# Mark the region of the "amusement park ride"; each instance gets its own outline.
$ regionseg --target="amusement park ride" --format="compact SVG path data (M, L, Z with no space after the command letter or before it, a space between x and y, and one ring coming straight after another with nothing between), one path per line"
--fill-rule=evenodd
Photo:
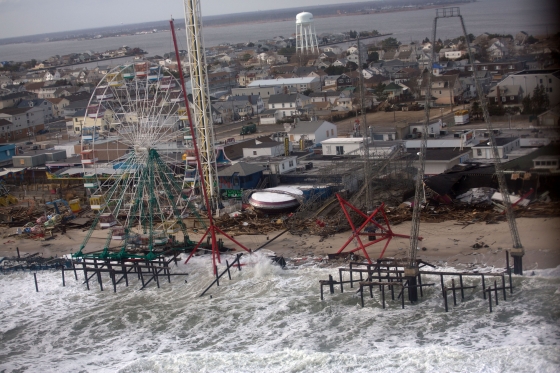
M75 257L118 260L131 259L151 260L170 252L191 252L190 258L202 245L211 250L214 271L224 242L216 238L220 233L246 251L251 251L214 226L213 214L219 211L220 205L210 101L208 89L205 52L202 42L200 4L198 0L184 0L192 92L192 115L186 92L173 21L170 22L181 80L165 74L161 67L143 61L113 68L98 84L86 110L81 139L81 154L85 187L90 190L90 206L97 214ZM197 175L192 183L178 177L175 169L189 169L189 159L183 164L179 164L172 158L160 153L168 144L184 141L191 142L195 155ZM205 210L208 216L208 228L198 243L191 241L183 220L187 216L195 216L206 229L206 224L198 214L197 210ZM84 252L97 226L107 229L106 239L102 250L88 253ZM98 156L107 149L107 138L115 140L117 157L106 154L105 159L115 159L100 165ZM201 190L202 197L195 203L195 189ZM182 242L174 237L180 230L183 236ZM110 246L117 241L117 248Z
M113 68L98 84L90 100L83 123L81 152L85 187L89 189L91 208L99 212L74 258L121 260L153 260L169 253L190 252L187 262L202 245L211 251L213 269L216 274L223 242L216 237L219 233L245 251L251 251L214 225L214 215L221 207L217 173L210 99L208 88L205 51L202 41L200 0L184 0L184 5L192 95L192 112L186 90L173 21L170 22L180 79L165 74L161 67L143 61ZM367 215L339 197L340 205L352 229L352 236L339 251L340 254L353 239L359 242L359 248L371 264L366 247L387 239L379 260L393 237L411 238L404 273L408 282L409 299L416 302L419 272L417 254L419 231L428 126L430 116L431 76L430 72L427 87L424 128L421 144L410 237L392 233L382 205ZM480 88L479 80L475 79L476 86L496 159L496 171L513 240L514 271L520 274L523 251L512 212L484 96ZM191 141L195 159L187 159L181 164L161 152L165 144L176 143L184 140ZM105 138L100 137L101 132L114 137L121 153L108 164L100 164L97 156L108 149ZM191 242L183 219L187 216L194 216L199 219L206 230L198 242ZM84 252L97 225L107 229L106 240L102 250ZM458 8L440 8L434 21L433 37L435 41L438 18L459 17L468 44L466 30ZM197 174L193 179L178 178L176 169L188 170L190 161L195 161ZM358 226L353 223L350 213L359 215L364 222ZM197 214L200 210L206 210L208 226ZM367 244L362 243L360 236L376 237ZM182 242L175 237L180 230L183 236ZM378 229L374 234L367 230L368 226ZM473 67L475 62L469 54Z

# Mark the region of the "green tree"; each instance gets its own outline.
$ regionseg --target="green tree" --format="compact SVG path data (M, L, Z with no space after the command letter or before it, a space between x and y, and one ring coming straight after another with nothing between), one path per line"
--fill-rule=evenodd
M255 46L255 44L251 42L250 41L247 45L247 47L250 47L251 48Z
M528 95L524 97L522 101L523 111L524 114L531 114L532 112L532 105L531 96L529 93Z
M533 91L533 95L531 99L532 114L539 114L545 111L549 108L549 98L543 85L537 85Z
M395 49L398 48L399 44L398 40L396 38L390 37L385 39L381 41L382 49L386 51L391 49Z
M368 53L368 57L367 60L371 62L377 62L379 59L379 53L377 51L373 51L373 52Z
M251 54L247 53L243 55L241 59L243 61L249 61L247 60L251 59Z
M344 67L340 66L335 66L331 65L324 70L328 75L341 75L344 71Z

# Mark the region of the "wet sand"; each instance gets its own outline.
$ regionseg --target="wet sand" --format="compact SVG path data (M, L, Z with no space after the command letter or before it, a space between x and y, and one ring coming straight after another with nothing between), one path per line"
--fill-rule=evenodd
M419 246L427 250L418 250L417 257L439 266L446 265L466 269L472 269L488 266L505 267L505 251L512 247L510 233L506 222L488 225L483 223L477 223L465 226L453 220L441 223L421 223L420 233L423 238ZM554 268L560 265L560 218L518 218L517 223L519 232L525 251L523 265L525 271L547 268ZM40 253L45 257L58 256L77 252L87 232L80 230L68 230L64 236L57 232L55 239L45 241L26 239L16 236L7 237L16 232L16 228L4 228L0 233L2 238L0 242L0 256L16 256L16 246L22 255ZM277 255L292 259L313 257L318 258L326 258L328 254L337 252L350 236L350 232L345 232L323 239L321 237L308 235L296 236L286 233L265 247ZM237 236L234 238L250 249L256 249L281 232L280 230L266 235L247 235ZM409 245L408 239L396 238L390 242L384 257L405 258ZM84 252L99 250L104 246L107 231L95 230ZM373 259L378 258L383 248L384 243L378 243L368 248L368 254ZM408 235L410 231L410 221L391 227L395 233ZM350 242L345 251L349 251L357 247L357 242ZM189 235L193 241L201 237L200 233ZM479 243L484 247L472 248L475 243Z

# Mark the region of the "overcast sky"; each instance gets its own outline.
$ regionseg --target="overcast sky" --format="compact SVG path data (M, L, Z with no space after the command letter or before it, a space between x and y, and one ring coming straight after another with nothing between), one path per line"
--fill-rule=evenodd
M0 38L91 28L152 21L167 20L172 16L178 19L184 17L183 0L0 0ZM285 0L281 1L273 0L201 0L202 15L213 15L305 6L356 2L360 0Z

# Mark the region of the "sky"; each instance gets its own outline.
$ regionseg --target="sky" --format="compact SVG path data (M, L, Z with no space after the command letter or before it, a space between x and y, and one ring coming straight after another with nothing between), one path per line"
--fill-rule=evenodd
M144 22L166 20L172 16L177 19L184 19L183 0L34 0L0 0L0 38L4 38L47 33ZM323 5L330 4L358 2L360 0L284 0L280 2L276 0L201 0L201 7L203 16L285 8Z

